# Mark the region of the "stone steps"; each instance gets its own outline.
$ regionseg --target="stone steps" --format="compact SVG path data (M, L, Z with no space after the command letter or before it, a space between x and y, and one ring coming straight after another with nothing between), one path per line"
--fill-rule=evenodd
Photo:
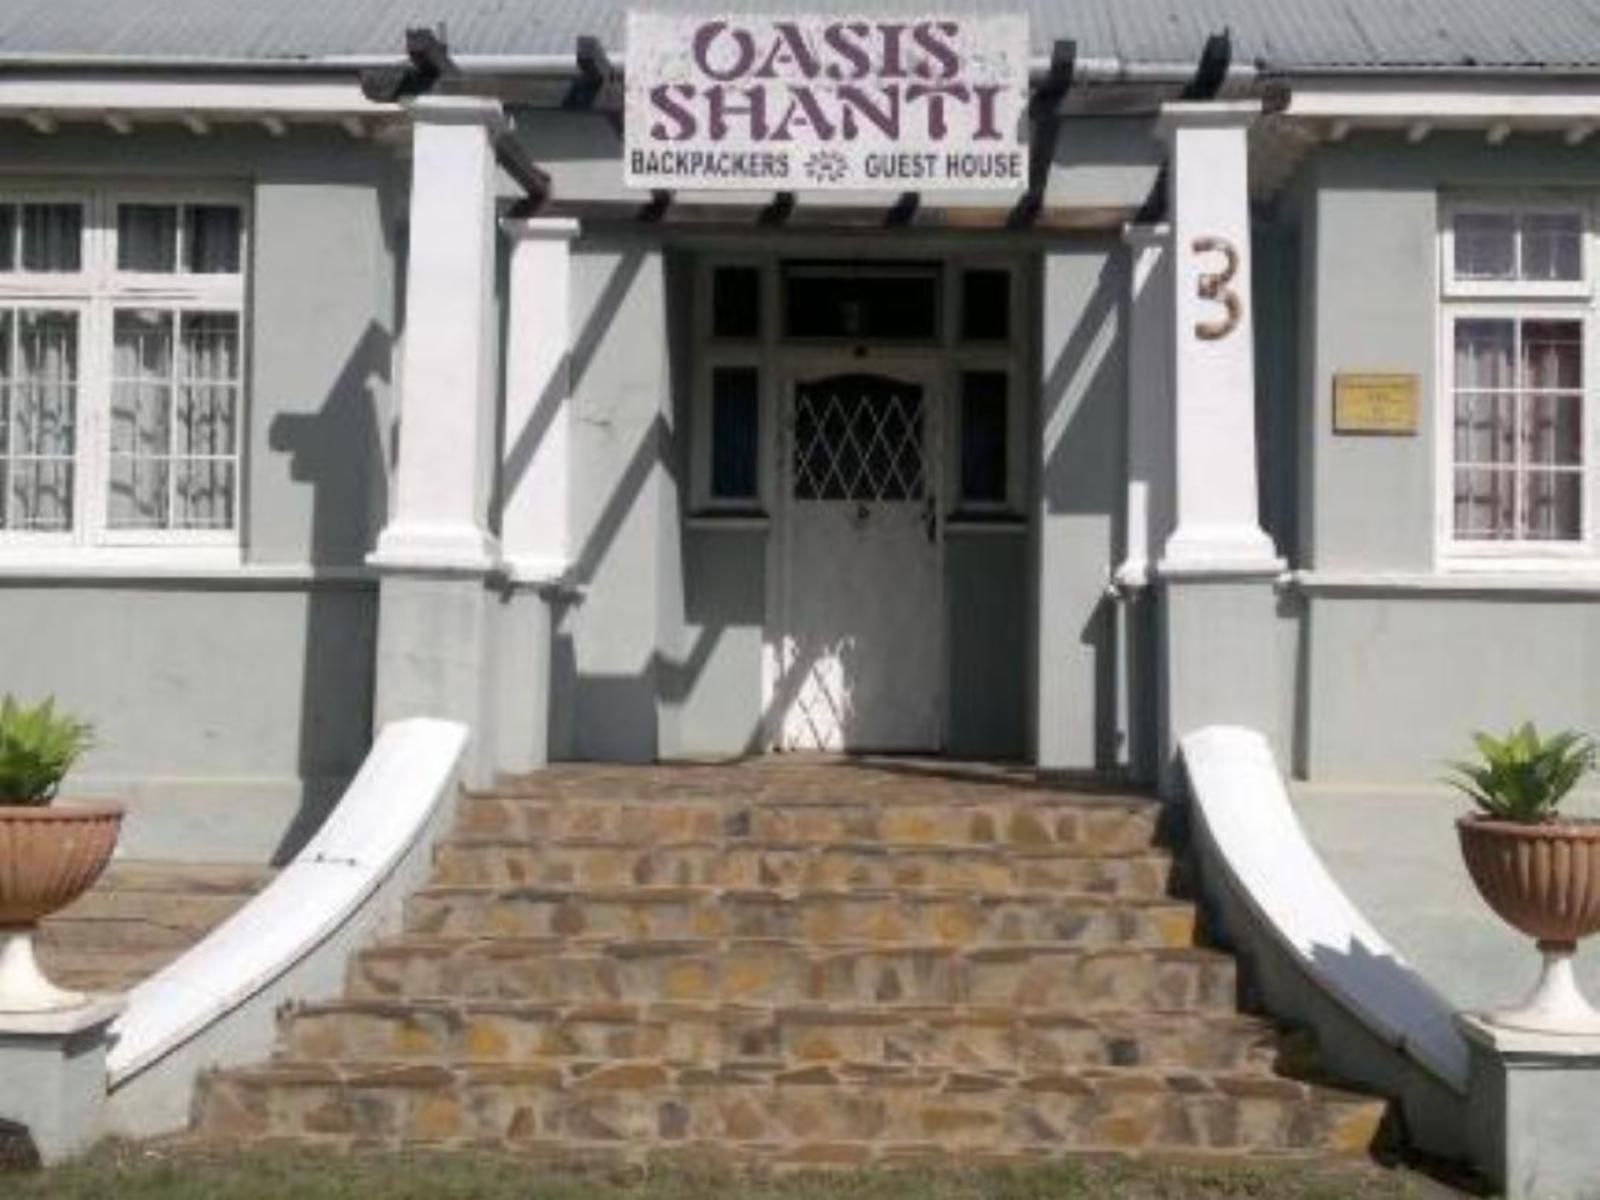
M1365 1149L1384 1117L1385 1103L1318 1084L1315 1042L1241 1011L1237 964L1206 941L1184 886L1179 812L1154 800L1087 785L1060 786L1027 770L893 759L831 761L788 756L727 766L561 767L461 798L456 831L437 849L431 882L408 901L402 934L352 957L342 998L286 1012L271 1061L205 1077L197 1099L196 1137L360 1145L499 1145L537 1156L619 1163L698 1155L768 1167L947 1161L968 1165L1086 1152L1323 1156Z
M1150 1010L1093 1014L958 1006L767 1006L706 1003L543 1005L508 1001L422 1002L341 1001L303 1007L287 1020L281 1045L288 1060L461 1064L511 1062L595 1063L617 1058L652 1058L674 1066L838 1062L967 1070L1036 1070L1116 1066L1186 1070L1270 1069L1280 1054L1280 1033L1265 1019L1223 1012Z
M1150 898L1182 894L1187 891L1180 862L1163 852L1109 856L1051 846L1036 850L990 845L892 847L872 841L825 844L750 843L730 845L716 839L657 847L604 839L536 843L509 838L460 836L438 848L433 881L441 885L583 887L609 888L622 885L823 890L966 890L1010 894L1045 890Z
M659 888L509 889L432 886L411 898L406 927L419 934L464 937L566 937L582 943L600 940L756 938L802 940L818 948L847 944L1054 944L1085 948L1115 946L1182 947L1195 945L1195 909L1177 900L1134 899L1064 893L1002 894L871 891L779 893L768 889Z
M773 1068L736 1065L674 1068L653 1060L621 1060L598 1064L423 1065L379 1062L280 1062L227 1073L208 1081L204 1135L234 1139L274 1137L349 1145L481 1145L574 1150L609 1146L615 1161L646 1157L653 1151L692 1145L778 1164L851 1165L927 1156L929 1150L1039 1154L1147 1151L1178 1147L1224 1153L1274 1152L1321 1156L1364 1149L1374 1138L1384 1109L1366 1097L1260 1073L1166 1072L1115 1069L1018 1073L844 1064Z
M1072 798L1031 795L974 798L962 803L936 803L920 800L891 804L853 800L798 802L785 799L746 805L722 801L597 799L588 803L539 796L471 796L461 800L458 833L536 843L602 839L624 845L654 847L711 841L813 845L872 842L894 849L931 846L1008 846L1022 849L1069 848L1096 855L1143 855L1161 842L1172 817L1161 804L1143 799L1083 804Z
M619 942L575 948L561 939L428 938L409 933L405 938L364 952L353 960L347 994L363 999L519 999L547 1003L694 1001L908 1005L976 1004L1089 1011L1144 1008L1234 1011L1237 999L1236 966L1228 956L1202 948L1085 950L1055 946L972 947L922 946L836 948L824 953L800 942L703 940Z
M93 991L122 991L157 971L201 939L247 901L272 878L272 869L238 865L119 861L112 864L86 895L42 924L35 942L42 966L51 979L65 987Z

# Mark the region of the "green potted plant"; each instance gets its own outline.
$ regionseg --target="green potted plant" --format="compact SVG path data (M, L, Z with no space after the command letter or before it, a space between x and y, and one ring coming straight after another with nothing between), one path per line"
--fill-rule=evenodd
M122 817L122 807L110 804L53 806L61 781L92 741L89 725L56 711L52 698L27 707L8 695L0 703L0 1013L50 1011L83 1003L85 997L53 987L38 969L31 942L40 920L76 900L100 876L114 849Z
M1530 722L1500 738L1481 733L1474 735L1479 760L1454 763L1450 782L1470 798L1478 811L1461 817L1457 826L1466 867L1482 897L1502 919L1537 942L1544 966L1533 992L1519 1008L1491 1014L1490 1019L1503 1026L1559 1034L1600 1034L1600 1015L1586 1001L1576 983L1572 965L1580 939L1600 930L1600 822L1563 816L1559 805L1595 765L1595 744L1588 738L1569 730L1544 738Z

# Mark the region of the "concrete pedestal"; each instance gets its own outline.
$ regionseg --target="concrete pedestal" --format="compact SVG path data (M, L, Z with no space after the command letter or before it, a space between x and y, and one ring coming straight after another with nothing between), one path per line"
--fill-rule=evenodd
M1502 1187L1506 1200L1595 1200L1600 1197L1600 1140L1595 1137L1595 1097L1600 1094L1600 1035L1566 1036L1508 1030L1464 1014L1457 1022L1471 1049L1469 1116L1472 1147L1477 1166Z
M460 720L473 731L464 776L469 786L487 786L500 773L524 773L544 767L548 757L551 627L549 589L480 573L440 573L390 568L381 580L374 728L415 715Z
M499 603L497 618L497 644L494 650L497 677L495 770L520 775L543 768L548 762L550 711L552 628L550 588L519 584L510 588Z
M47 1165L68 1159L90 1148L102 1136L107 1092L106 1056L109 1026L125 1005L121 997L95 999L75 1008L45 1013L0 1015L0 1119L26 1127L41 1161Z
M1276 748L1283 744L1280 715L1282 704L1277 635L1276 566L1256 570L1172 571L1158 574L1161 665L1157 686L1163 720L1158 755L1163 795L1176 795L1182 790L1176 751L1181 736L1209 725L1238 725L1262 731Z

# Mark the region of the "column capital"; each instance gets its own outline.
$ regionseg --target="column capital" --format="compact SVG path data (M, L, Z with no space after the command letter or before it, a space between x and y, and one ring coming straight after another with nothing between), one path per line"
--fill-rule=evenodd
M504 216L499 221L500 229L513 241L547 240L552 241L572 241L581 235L581 222L572 218L527 216Z
M510 128L501 102L486 97L450 95L424 95L407 100L404 105L406 113L414 124L454 125L482 125L493 135Z
M1157 124L1157 132L1169 142L1180 131L1191 129L1246 129L1256 121L1262 112L1262 102L1258 99L1222 101L1172 101L1161 104Z

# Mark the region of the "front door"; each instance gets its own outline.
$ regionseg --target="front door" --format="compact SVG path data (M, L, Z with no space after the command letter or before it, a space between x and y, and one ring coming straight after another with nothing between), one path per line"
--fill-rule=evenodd
M937 407L926 379L915 374L846 369L799 375L790 390L783 464L784 612L778 649L779 744L781 749L841 751L937 751L942 742L943 600L936 462Z

